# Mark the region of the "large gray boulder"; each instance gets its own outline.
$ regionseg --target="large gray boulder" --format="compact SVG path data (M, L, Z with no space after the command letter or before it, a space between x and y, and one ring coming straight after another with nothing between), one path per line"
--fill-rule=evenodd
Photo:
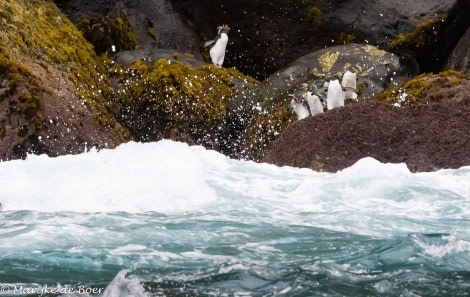
M403 79L417 74L418 71L417 66L412 59L408 60L401 58L396 55L367 44L350 44L330 47L307 54L295 60L282 69L274 73L261 84L255 88L251 89L237 97L234 101L237 105L240 100L247 104L251 103L268 102L278 103L279 101L283 101L288 94L298 88L301 84L313 79L320 79L327 75L332 75L339 72L343 73L348 65L355 67L359 71L359 75L368 83L369 87L363 87L361 95L361 99L368 99L380 92L389 84L397 82Z
M228 122L231 127L232 134L229 142L235 144L230 155L249 159L260 160L269 146L289 123L295 119L294 113L289 110L291 98L287 95L300 89L303 83L318 79L330 74L343 73L349 64L359 70L359 74L368 85L360 81L364 86L359 96L360 101L369 99L386 88L388 84L394 84L417 73L416 66L412 63L405 63L396 55L366 44L350 44L348 45L336 46L316 51L299 58L291 63L285 68L276 72L260 84L230 99L232 116Z

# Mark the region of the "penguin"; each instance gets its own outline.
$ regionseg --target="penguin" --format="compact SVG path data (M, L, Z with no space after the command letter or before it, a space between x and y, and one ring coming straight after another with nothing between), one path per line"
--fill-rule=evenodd
M345 94L345 99L348 99L357 100L358 95L357 94L357 76L356 71L353 67L349 67L349 68L343 75L341 84L344 90Z
M315 116L317 114L322 113L324 112L323 107L323 105L319 97L315 94L311 92L307 92L306 96L306 100L308 103L310 110L310 114L311 116Z
M218 34L213 40L205 41L204 47L210 47L210 51L209 51L212 62L216 67L221 68L224 61L225 54L226 48L228 41L228 37L227 33L230 31L230 27L227 25L223 25L218 27Z
M311 81L308 83L302 83L301 88L304 92L302 96L309 106L309 109L312 116L319 113L323 112L326 106L327 87L319 86L318 84L323 85L323 81Z
M344 94L343 89L338 79L331 79L328 85L327 96L327 109L330 110L337 107L344 106L345 95Z
M294 94L289 94L289 96L293 97L290 103L291 107L294 111L296 113L298 120L301 120L310 116L310 112L306 105L303 101L302 99L298 99Z

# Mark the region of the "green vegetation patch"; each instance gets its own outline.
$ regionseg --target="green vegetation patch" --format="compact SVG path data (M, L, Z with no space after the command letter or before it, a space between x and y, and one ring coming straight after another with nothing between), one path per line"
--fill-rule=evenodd
M2 81L2 90L0 93L0 102L8 99L9 112L11 113L16 112L24 115L25 119L30 121L34 118L38 119L38 113L40 109L40 97L39 97L41 90L39 86L39 78L33 74L27 65L21 63L11 58L6 47L4 45L0 39L0 81ZM0 130L5 131L4 123L0 123L2 127ZM6 133L0 133L0 138L4 137ZM16 96L20 100L13 100Z
M436 37L437 32L442 24L442 20L446 17L442 15L435 19L429 19L425 21L416 27L414 31L405 34L403 33L398 34L395 39L390 42L391 52L402 53L406 52L415 55L419 51L425 48L433 43Z
M110 67L108 71L117 80L116 105L122 123L129 128L137 139L144 141L170 137L169 136L172 129L177 129L191 136L195 141L200 143L212 129L223 124L227 109L229 98L235 93L234 81L246 76L234 69L218 69L212 65L202 66L196 69L180 62L161 59L150 66L146 65L143 60L136 60L127 70L119 67Z
M107 52L116 51L132 50L136 48L137 42L135 32L128 19L127 14L123 12L120 16L116 17L106 16L100 15L90 20L88 19L84 19L77 23L77 28L82 32L85 39L93 45L95 52L99 55Z
M45 90L45 86L51 83L47 80L55 79L54 75L66 74L66 79L70 80L75 85L78 96L82 101L94 114L96 122L103 125L113 125L115 121L114 117L110 112L109 100L111 92L109 82L105 74L102 59L98 58L91 44L86 41L78 29L66 18L51 0L22 0L12 1L0 0L0 39L8 50L10 61L14 61L13 65L24 65L23 73L27 73L26 69L31 69L28 79L30 94L21 95L22 100L29 105L24 110L26 117L30 117L39 108L39 104L31 104L32 101L38 101L45 92L48 96L53 94L54 90ZM116 19L114 21L117 26L125 27L125 21ZM14 76L10 75L9 84L14 85ZM40 66L33 69L33 65Z
M399 106L409 106L419 104L426 104L430 103L429 100L438 101L444 99L443 97L427 96L431 89L437 89L442 90L446 88L452 89L460 85L462 80L468 77L458 71L448 70L435 75L436 74L422 74L401 83L397 86L391 89L385 90L374 97L374 100L380 101Z
M315 26L320 26L322 23L322 16L321 11L318 7L314 6L308 9L306 15L305 20L309 23L313 24Z

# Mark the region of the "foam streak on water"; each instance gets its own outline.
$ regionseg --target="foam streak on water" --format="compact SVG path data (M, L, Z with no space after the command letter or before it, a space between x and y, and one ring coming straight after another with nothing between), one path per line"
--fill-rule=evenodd
M215 152L169 141L145 144L128 143L116 149L62 157L29 156L27 160L0 163L0 202L4 205L0 217L0 296L222 296L464 296L470 293L470 168L411 174L404 164L383 164L367 157L350 168L334 174L230 159ZM60 293L51 294L51 288Z

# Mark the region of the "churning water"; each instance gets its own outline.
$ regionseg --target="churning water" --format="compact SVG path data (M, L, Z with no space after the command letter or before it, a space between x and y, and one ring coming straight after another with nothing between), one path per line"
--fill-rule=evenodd
M29 156L27 160L0 163L0 202L4 205L0 217L0 296L340 296L464 296L470 294L470 167L427 173L410 173L404 164L383 164L369 158L363 159L351 167L334 174L230 159L215 152L170 141L162 141L155 143L127 143L115 149L61 157Z

